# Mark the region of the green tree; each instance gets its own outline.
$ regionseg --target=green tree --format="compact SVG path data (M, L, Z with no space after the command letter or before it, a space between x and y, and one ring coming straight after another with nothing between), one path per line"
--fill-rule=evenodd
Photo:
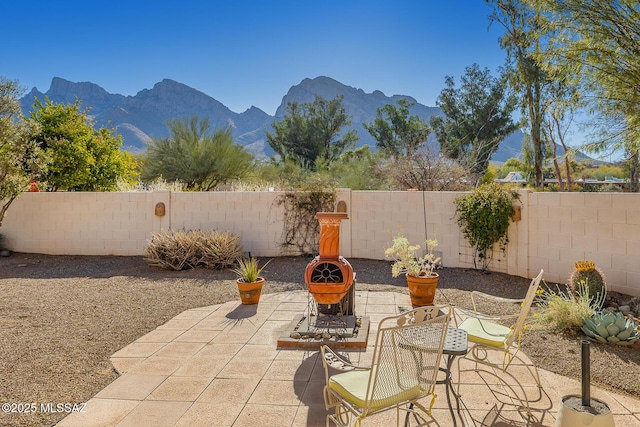
M377 142L377 146L386 154L395 158L405 155L411 156L416 152L418 148L426 142L430 131L429 127L425 121L417 115L409 116L411 106L415 104L405 99L402 99L397 102L398 106L392 104L388 104L381 108L377 108L377 114L375 120L369 124L364 123L363 126Z
M320 163L327 165L338 159L345 150L355 147L355 142L359 139L355 130L350 130L341 134L342 129L351 125L351 121L345 110L341 95L329 101L320 96L316 96L314 103L306 103L301 105L296 102L289 102L286 109L286 113L282 120L273 123L274 132L266 132L268 141L273 150L279 155L282 161L293 160L306 169L315 170Z
M368 145L364 145L354 150L348 150L336 161L330 164L326 171L336 180L339 187L348 188L355 190L378 190L384 188L385 175L380 167L380 160L381 154L370 150Z
M160 177L168 181L182 181L189 190L208 191L231 180L241 178L247 174L255 159L241 146L234 144L231 128L221 128L210 132L210 123L207 118L200 120L196 115L188 119L175 119L166 124L170 131L170 136L166 138L154 139L148 144L142 158L142 180L148 182Z
M610 120L605 120L599 137L588 146L594 151L623 149L627 155L633 192L639 190L640 168L640 72L640 8L636 0L617 0L609 2L588 2L581 0L523 0L543 18L543 28L549 38L544 50L537 52L536 58L549 75L558 80L568 80L581 85L592 110L601 114Z
M23 92L17 81L13 81L0 76L0 223L0 227L8 209L17 196L28 189L29 184L45 166L44 157L33 138L39 129L37 125L26 121L21 115L21 109L19 99Z
M530 171L529 167L525 163L520 160L516 158L510 158L505 161L496 174L496 178L502 179L506 177L510 171L517 172L515 171L523 172L522 176L526 176Z
M486 171L491 157L505 137L517 129L511 118L511 114L515 107L515 98L508 93L505 77L493 78L488 68L481 70L477 63L465 69L465 74L461 79L461 88L456 88L453 76L446 76L446 87L439 96L436 105L442 109L444 117L432 116L430 122L442 151L447 158L456 159L477 181Z
M542 129L544 116L546 93L547 87L551 82L545 72L534 59L534 55L540 52L540 15L525 4L523 0L485 0L493 9L493 13L489 16L491 22L495 22L501 25L505 31L499 41L501 46L507 53L508 72L507 74L509 83L519 97L523 118L528 125L529 141L531 145L531 159L533 163L534 180L535 186L540 188L545 184L542 171L546 156L545 149L547 145L543 138Z
M81 112L79 100L72 104L56 104L46 97L44 103L36 99L30 117L31 122L40 125L40 131L36 136L35 140L48 156L49 160L48 171L39 177L45 189L52 191L62 190L71 191L111 191L116 189L119 177L127 179L133 172L133 165L128 155L121 152L122 138L111 130L106 128L94 129L87 110Z

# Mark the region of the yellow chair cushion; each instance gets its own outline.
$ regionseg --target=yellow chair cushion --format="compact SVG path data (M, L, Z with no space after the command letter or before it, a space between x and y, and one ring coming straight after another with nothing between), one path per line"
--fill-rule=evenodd
M329 380L329 388L337 393L345 400L356 407L360 408L364 408L366 403L366 393L370 375L373 371L365 370L367 371L351 371L344 373L334 375ZM411 400L419 396L421 389L417 379L410 379L404 374L404 380L413 386L407 388L403 388L395 381L391 384L384 384L385 388L384 397L380 397L372 402L370 407L372 411L391 406ZM382 383L378 382L378 387L382 387ZM380 393L379 389L376 394Z
M503 347L506 340L509 337L513 331L508 327L486 320L468 317L457 327L467 332L469 341L489 346L498 347Z

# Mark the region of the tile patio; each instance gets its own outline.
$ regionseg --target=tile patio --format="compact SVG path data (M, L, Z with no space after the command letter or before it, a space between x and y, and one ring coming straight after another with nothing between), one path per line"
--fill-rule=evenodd
M284 293L263 295L258 306L243 306L236 301L188 310L114 354L110 360L121 376L89 400L83 413L72 413L56 425L60 427L190 426L240 427L247 426L325 426L325 410L322 395L324 374L317 350L276 349L278 338L287 331L294 316L302 313L307 303L307 293L302 290ZM474 426L526 426L517 406L494 380L471 372L461 378L462 410L458 425ZM370 316L372 322L367 351L345 350L353 362L366 365L371 355L377 322L388 314L410 309L409 296L397 293L356 291L356 314ZM540 370L543 390L532 404L534 419L529 425L543 427L554 427L561 395L580 394L580 382ZM640 426L640 400L591 387L591 395L608 403L611 407L617 427ZM440 385L433 413L436 425L448 427L453 425L448 408L444 386ZM362 426L395 426L395 411L364 419ZM532 379L532 395L538 392Z

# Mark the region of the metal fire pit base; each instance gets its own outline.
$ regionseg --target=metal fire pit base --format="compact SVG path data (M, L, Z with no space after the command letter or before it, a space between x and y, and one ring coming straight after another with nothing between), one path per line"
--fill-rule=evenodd
M286 333L278 340L277 347L282 348L300 348L304 349L315 348L326 345L333 349L348 348L366 348L368 339L370 320L368 316L347 315L343 316L319 314L310 316L296 315Z

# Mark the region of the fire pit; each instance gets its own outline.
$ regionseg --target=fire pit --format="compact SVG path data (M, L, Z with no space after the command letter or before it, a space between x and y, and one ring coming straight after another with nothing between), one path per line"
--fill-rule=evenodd
M340 253L340 222L349 218L346 212L318 212L315 217L320 222L319 254L305 268L304 278L310 298L306 312L295 318L289 335L278 341L278 347L298 347L302 348L317 347L323 344L335 347L366 347L369 325L368 318L355 317L355 274L351 265Z
M320 254L313 259L307 266L305 270L305 281L308 290L319 306L319 311L326 314L343 314L354 315L353 298L353 284L355 277L352 266L345 258L339 255L340 245L340 227L341 221L349 218L346 213L321 212L316 214L315 218L320 222L320 241L319 248Z

